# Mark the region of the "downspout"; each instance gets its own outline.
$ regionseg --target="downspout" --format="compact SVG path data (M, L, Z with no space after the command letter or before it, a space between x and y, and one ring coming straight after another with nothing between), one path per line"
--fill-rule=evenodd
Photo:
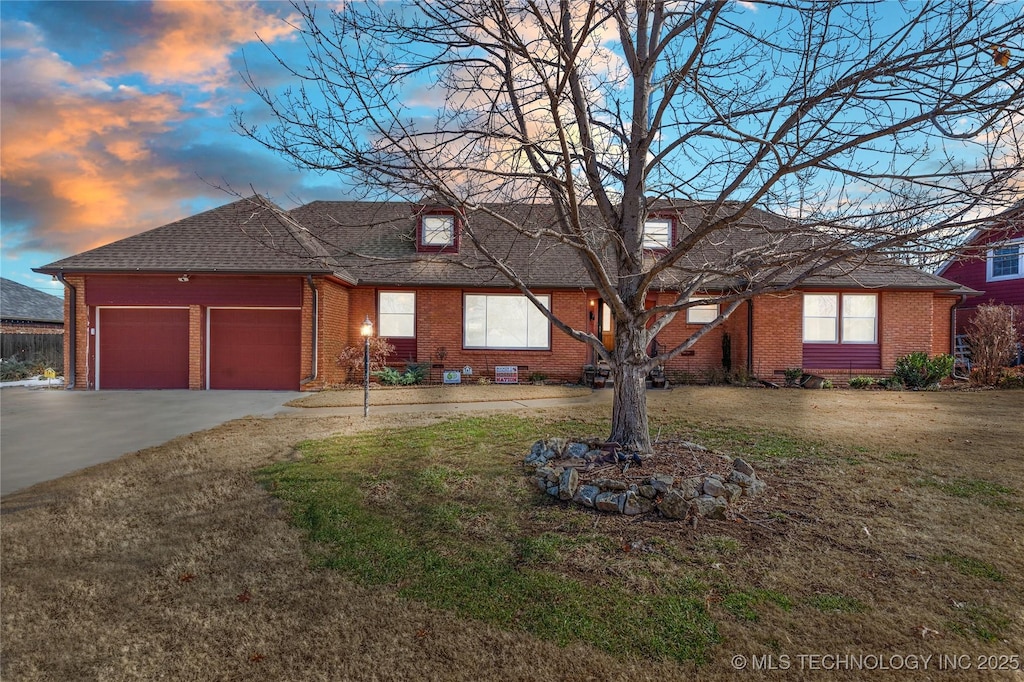
M300 385L305 385L317 380L318 376L318 327L319 305L319 298L318 291L314 283L312 275L307 275L307 282L312 292L313 299L312 314L312 375L300 381Z
M65 389L73 389L76 385L76 354L77 340L76 336L77 328L76 324L77 310L77 291L75 287L65 280L63 273L61 272L56 275L58 279L66 288L70 290L69 315L69 330L65 331L70 334L68 366L70 376L66 378Z
M753 298L748 299L747 322L747 372L748 376L754 376L753 372L754 358L754 338L753 325L754 321Z
M956 314L958 309L965 304L968 297L967 294L960 294L960 302L951 307L950 314L950 354L955 356L956 350Z

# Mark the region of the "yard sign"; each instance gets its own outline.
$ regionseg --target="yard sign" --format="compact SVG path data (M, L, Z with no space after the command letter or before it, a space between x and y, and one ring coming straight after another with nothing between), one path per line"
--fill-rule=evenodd
M495 366L495 384L516 384L519 382L518 375L518 366Z

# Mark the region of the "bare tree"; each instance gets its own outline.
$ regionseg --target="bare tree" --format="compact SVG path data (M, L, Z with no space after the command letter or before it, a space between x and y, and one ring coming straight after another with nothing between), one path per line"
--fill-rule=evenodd
M295 80L292 87L276 93L247 78L274 115L269 127L236 119L240 131L306 169L335 172L378 197L441 202L471 215L488 214L525 238L551 240L571 249L615 318L615 344L609 352L595 336L546 313L557 328L592 347L612 367L615 389L611 439L642 452L650 449L644 378L653 367L681 353L756 294L793 288L809 277L885 257L921 258L947 248L982 218L999 213L1020 197L1022 66L1018 55L1024 20L1013 3L925 0L905 3L810 0L723 1L563 0L408 0L400 3L347 3L336 11L300 4L298 32L310 55L302 65L279 60ZM650 340L688 306L719 302L720 315L680 345L648 355ZM519 225L488 206L508 201L553 205L558 220L544 227ZM532 300L529 286L467 221L463 231L495 268ZM644 230L647 220L675 207L692 210L671 244ZM652 287L679 292L672 304L645 307ZM758 232L757 244L734 239L742 229Z

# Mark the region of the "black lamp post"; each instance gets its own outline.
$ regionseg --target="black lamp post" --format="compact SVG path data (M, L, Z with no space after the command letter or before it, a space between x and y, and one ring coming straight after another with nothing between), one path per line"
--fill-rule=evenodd
M364 418L368 417L369 409L369 394L370 372L370 339L373 333L373 325L368 315L367 315L360 329L360 333L364 338Z

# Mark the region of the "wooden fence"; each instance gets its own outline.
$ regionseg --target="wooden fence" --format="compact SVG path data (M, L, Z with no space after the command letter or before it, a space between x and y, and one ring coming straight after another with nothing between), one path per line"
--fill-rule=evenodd
M36 362L52 367L60 373L63 369L63 350L64 338L63 334L0 334L0 357L7 360L14 359L21 361Z

